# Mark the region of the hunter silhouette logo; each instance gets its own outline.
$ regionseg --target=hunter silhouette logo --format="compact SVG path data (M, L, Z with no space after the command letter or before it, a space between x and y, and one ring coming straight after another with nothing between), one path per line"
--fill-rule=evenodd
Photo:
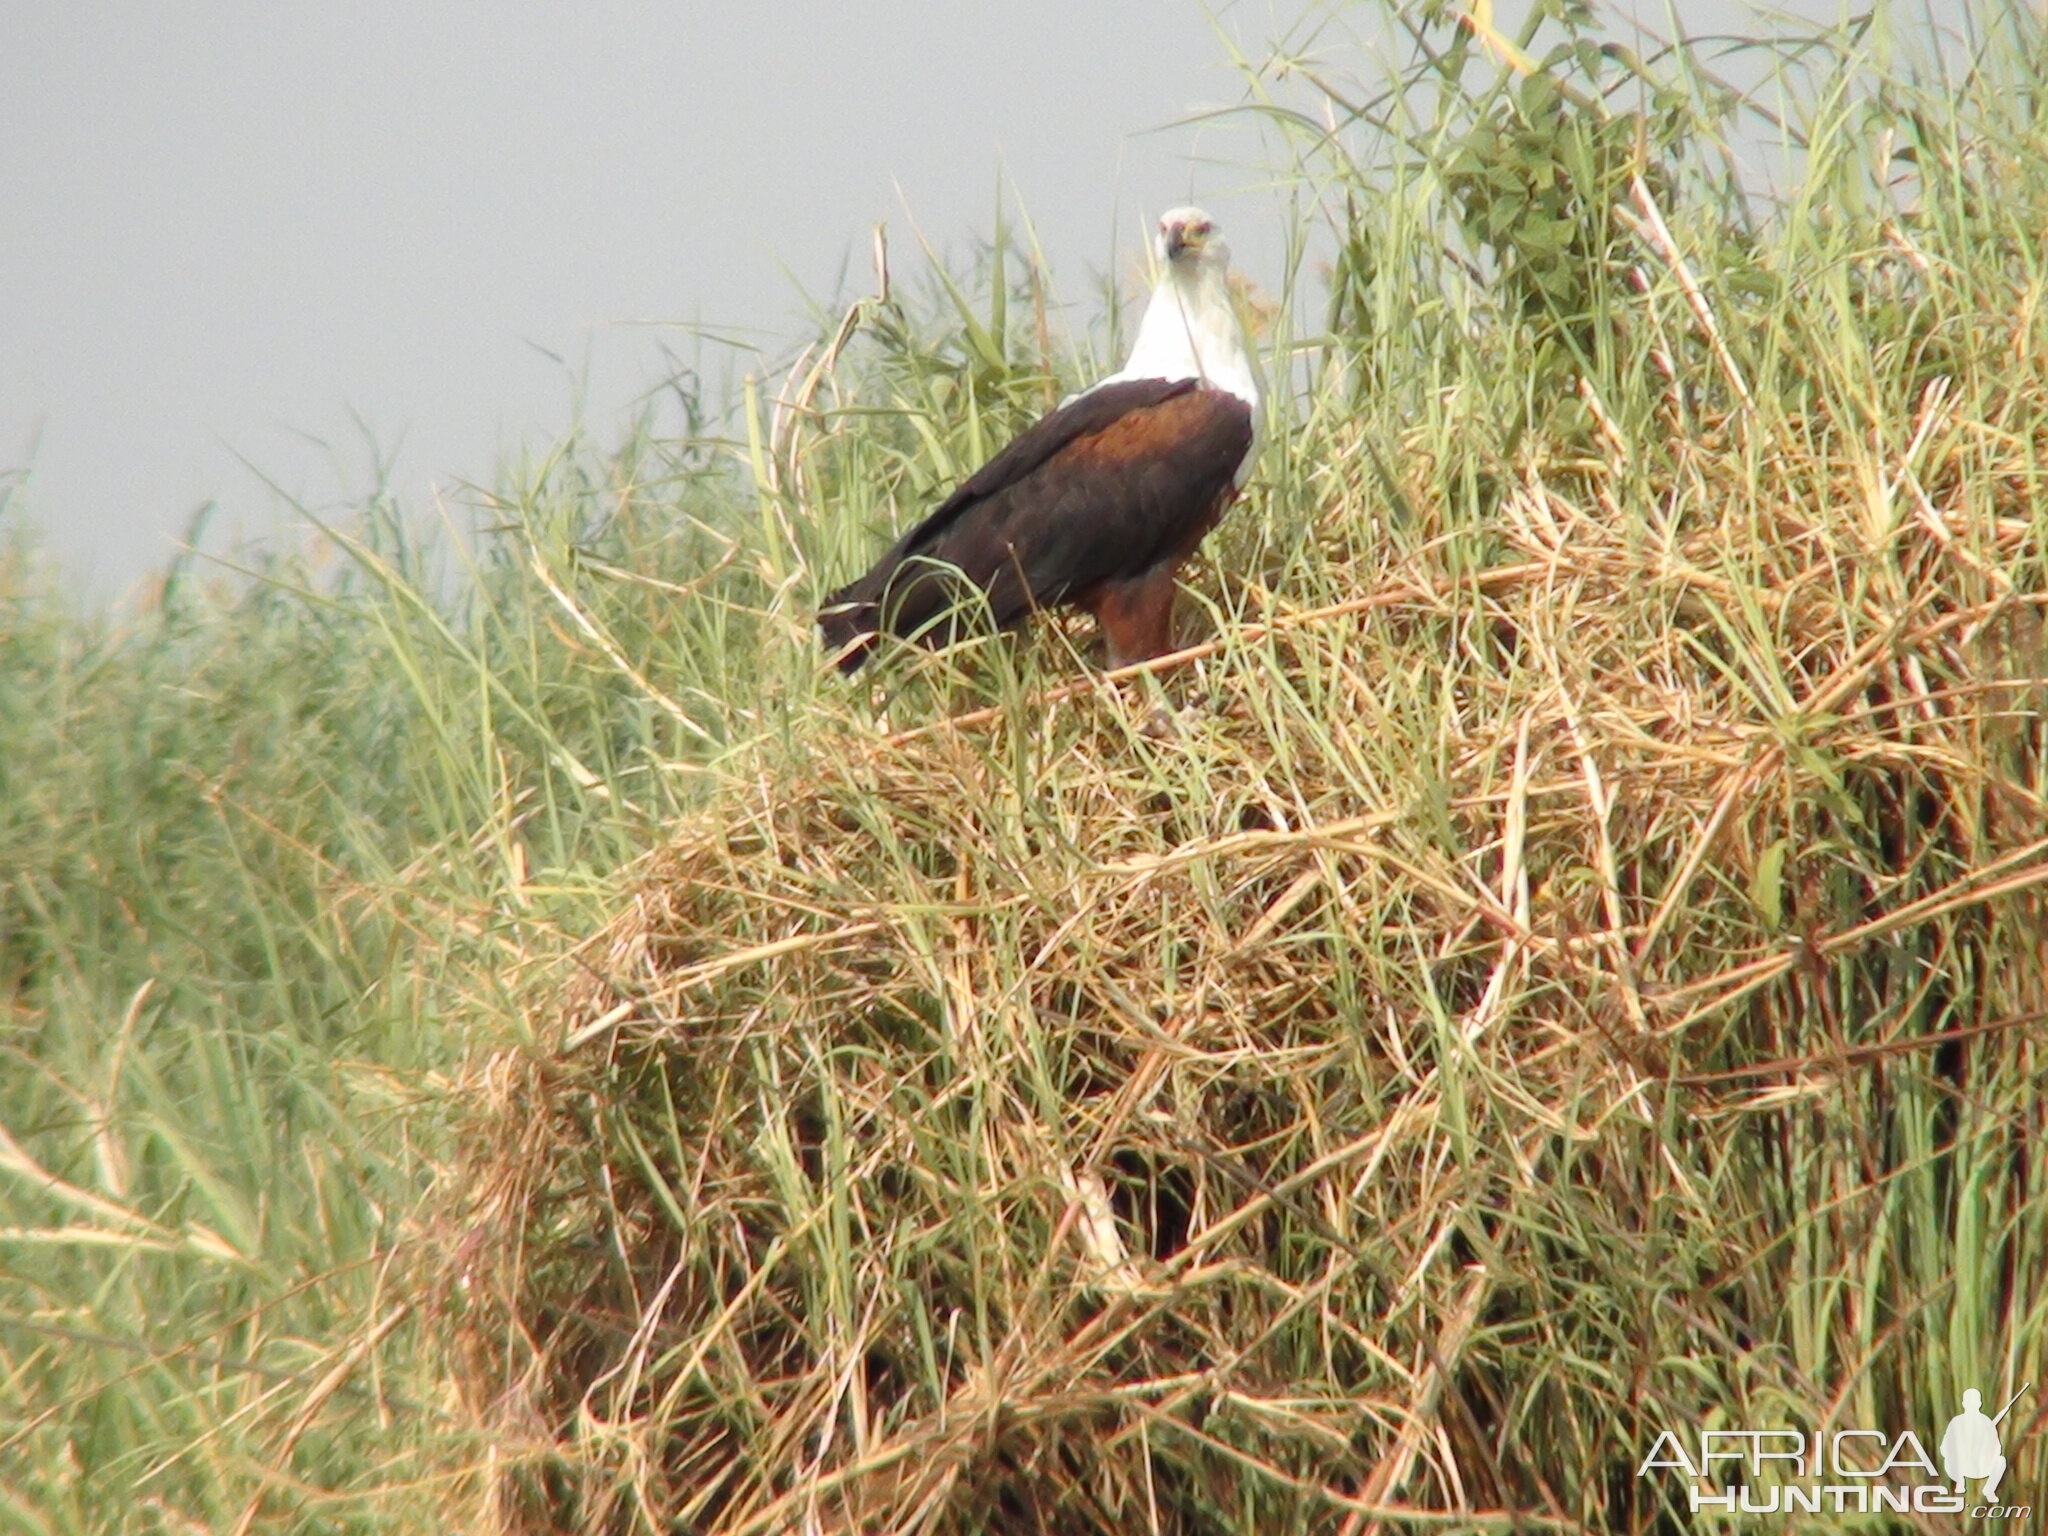
M1939 1444L1943 1467L1953 1481L1954 1493L1964 1494L1966 1481L1983 1478L1982 1499L1988 1503L1994 1502L2007 1464L1997 1427L2021 1395L2031 1388L2031 1381L2012 1396L1996 1417L1988 1417L1980 1411L1981 1395L1975 1388L1963 1392L1961 1412L1951 1419Z
M1699 1429L1691 1445L1672 1429L1661 1432L1637 1469L1639 1479L1666 1468L1687 1478L1690 1509L1728 1514L1867 1513L1965 1514L1970 1518L2025 1519L2032 1507L1996 1502L2008 1463L1999 1428L2016 1402L2034 1386L2030 1380L1993 1416L1982 1412L1982 1394L1974 1388L1962 1392L1962 1410L1949 1420L1938 1443L1939 1468L1914 1430L1893 1435L1881 1430ZM1967 1498L1967 1485L1982 1483L1977 1503Z

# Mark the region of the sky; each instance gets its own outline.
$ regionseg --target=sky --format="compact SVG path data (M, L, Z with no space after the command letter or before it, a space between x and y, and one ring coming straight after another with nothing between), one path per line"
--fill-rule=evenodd
M961 256L991 233L999 183L1031 214L1061 297L1080 304L1120 261L1131 266L1159 209L1196 200L1218 216L1246 273L1277 287L1284 253L1260 129L1246 113L1233 48L1256 59L1299 22L1307 0L996 5L966 0L645 4L614 0L368 0L324 9L252 0L0 0L0 525L32 524L89 599L115 598L171 556L198 508L215 505L205 547L299 525L286 496L327 514L361 500L385 465L398 503L427 516L517 451L545 449L580 419L604 439L707 326L782 356L812 329L806 303L866 291L871 227L886 221L898 262L914 259L916 233ZM1688 25L1739 15L1733 0L1688 0Z
M382 0L325 8L225 1L57 5L0 0L0 470L19 470L5 517L32 520L79 583L110 596L171 555L197 507L218 503L211 543L293 519L268 484L329 511L374 484L378 456L393 458L392 491L409 507L491 475L502 454L554 441L579 413L602 437L663 374L662 350L692 351L691 322L749 335L775 355L808 331L805 304L867 283L871 226L887 220L899 263L915 253L911 219L941 248L964 253L991 230L1000 174L1031 213L1066 291L1086 296L1119 236L1131 250L1157 208L1199 193L1226 222L1256 170L1201 161L1257 145L1246 129L1155 130L1241 96L1218 26L1258 42L1269 13L1248 4L1213 22L1195 5L804 4L446 3Z

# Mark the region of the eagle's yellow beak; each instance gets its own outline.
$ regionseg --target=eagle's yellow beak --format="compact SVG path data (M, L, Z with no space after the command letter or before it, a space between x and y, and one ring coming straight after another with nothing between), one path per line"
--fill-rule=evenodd
M1170 262L1187 253L1200 254L1213 227L1207 220L1174 220L1164 226L1162 232L1165 255Z

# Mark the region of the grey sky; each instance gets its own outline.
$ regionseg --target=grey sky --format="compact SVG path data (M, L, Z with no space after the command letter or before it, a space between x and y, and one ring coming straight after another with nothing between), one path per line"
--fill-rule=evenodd
M1166 128L1189 114L1242 99L1223 35L1256 57L1307 8L1303 0L1240 0L1213 19L1194 3L996 5L949 0L674 5L385 0L322 8L242 0L0 1L0 470L27 468L14 500L89 590L107 596L168 556L193 509L212 498L225 531L271 528L279 506L241 457L318 508L367 483L370 457L351 410L387 452L402 441L392 485L404 505L429 511L433 486L489 477L502 451L548 443L571 425L572 376L589 366L585 419L603 435L659 372L663 334L629 322L691 322L754 331L775 352L804 329L799 288L826 298L849 250L863 286L869 227L886 219L902 258L914 252L908 218L955 251L988 234L999 169L1034 216L1064 297L1085 301L1117 238L1128 253L1161 206L1199 199L1223 220L1241 267L1268 286L1280 280L1278 210L1259 185L1260 139L1249 122ZM1730 0L1693 0L1687 24L1739 15Z
M314 503L331 504L370 462L349 411L360 412L381 444L404 443L394 487L407 504L425 502L427 482L488 477L501 448L548 441L570 425L571 373L591 364L587 418L602 431L659 372L661 336L627 321L694 321L755 330L777 346L803 329L799 285L825 297L850 248L864 281L869 226L884 218L908 257L907 206L933 241L956 248L988 231L1000 167L1034 214L1065 286L1082 298L1121 221L1127 243L1149 211L1198 191L1227 216L1245 172L1194 166L1189 156L1244 149L1247 130L1146 131L1240 94L1212 24L1194 5L968 4L431 4L384 0L330 9L257 3L52 5L0 3L0 467L30 467L23 503L71 569L108 593L163 559L195 506L216 497L226 526L269 527L275 503L236 453ZM1256 44L1273 24L1263 5L1241 5L1220 23Z

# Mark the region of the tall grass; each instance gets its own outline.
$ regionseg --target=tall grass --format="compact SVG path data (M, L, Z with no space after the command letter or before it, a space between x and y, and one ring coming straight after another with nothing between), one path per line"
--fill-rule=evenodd
M326 1529L415 1529L432 1524L444 1496L419 1448L463 1433L440 1383L418 1366L419 1319L394 1270L402 1235L446 1150L437 1103L468 1039L450 1004L502 964L511 989L530 933L594 923L611 880L692 792L660 767L725 728L713 699L666 679L689 703L637 693L555 601L550 562L633 570L604 626L638 652L673 600L664 580L702 575L710 535L671 525L708 483L703 453L635 443L604 457L570 443L506 489L523 522L480 543L454 581L388 508L337 534L318 566L278 560L237 581L183 561L139 614L82 623L24 549L1 581L0 982L8 999L0 1083L0 1517L19 1530L276 1529L289 1513ZM636 473L659 485L664 516L655 533L618 514Z
M428 551L388 508L331 533L330 563L213 585L186 568L138 619L78 626L21 566L0 583L0 982L9 997L0 1105L0 1513L20 1531L333 1529L1294 1531L1689 1528L1684 1481L1633 1473L1665 1427L1913 1428L1931 1441L1967 1385L1998 1401L2043 1369L2040 1132L2043 924L2044 180L2038 26L2025 9L1981 6L1947 55L1908 57L1870 26L1746 45L1602 50L1567 17L1514 37L1367 9L1404 51L1349 48L1341 9L1292 57L1246 76L1301 221L1262 324L1275 426L1256 481L1191 582L1190 656L1105 688L1076 626L890 659L848 686L816 652L815 600L1114 347L1059 329L1046 275L1005 232L976 273L897 271L734 404L727 433L564 446L507 474L478 538ZM1769 60L1791 178L1775 203L1732 167L1720 69ZM2041 1399L2020 1400L2007 1493L2039 1487Z
M357 1377L294 1437L292 1423L313 1385L404 1303L388 1289L389 1235L418 1190L404 1108L422 1067L440 1058L438 1017L419 1008L403 910L370 885L404 855L401 717L367 647L345 641L331 613L271 584L209 595L178 571L153 614L129 630L75 623L37 583L9 580L0 704L7 746L0 774L0 964L8 997L0 1174L1 1484L9 1529L232 1529L262 1485L262 1450L295 1437L303 1476L341 1487L394 1453L377 1420L387 1405Z

